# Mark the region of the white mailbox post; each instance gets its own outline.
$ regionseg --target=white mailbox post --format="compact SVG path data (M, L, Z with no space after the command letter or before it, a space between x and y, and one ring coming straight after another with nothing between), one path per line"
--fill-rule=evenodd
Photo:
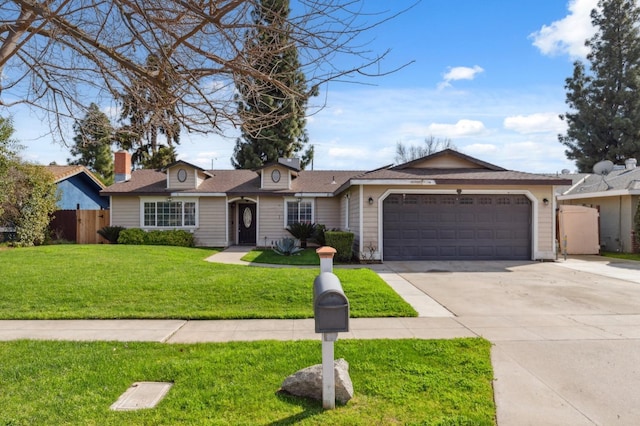
M314 309L315 329L316 333L322 333L322 393L324 409L335 409L334 342L338 339L338 332L347 332L349 320L349 303L342 289L340 281L333 273L333 260L336 250L331 247L322 247L316 250L320 258L320 268L321 272L314 281Z

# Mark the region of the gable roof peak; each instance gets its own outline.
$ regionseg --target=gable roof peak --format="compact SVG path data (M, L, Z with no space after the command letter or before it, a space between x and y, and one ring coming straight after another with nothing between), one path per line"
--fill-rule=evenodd
M496 171L508 171L506 169L467 155L449 148L393 167L392 170L400 170L412 168L445 168L449 169L454 168L481 168ZM449 162L446 162L447 157L450 158L455 159L458 164L454 166ZM464 166L466 162L467 167Z

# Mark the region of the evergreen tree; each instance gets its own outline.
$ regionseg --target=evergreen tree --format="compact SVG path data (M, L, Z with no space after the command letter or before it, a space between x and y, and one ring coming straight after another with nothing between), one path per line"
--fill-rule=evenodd
M640 11L635 0L599 0L599 9L594 9L591 14L592 23L597 29L597 33L585 43L592 49L587 57L590 65L588 70L581 61L575 61L573 76L566 79L566 101L572 111L560 116L568 126L566 135L559 135L559 141L568 148L565 152L568 159L575 160L579 172L590 172L594 164L602 160L610 160L615 162L640 155L640 100L638 89L640 74L640 34L638 30Z
M146 63L147 69L155 73L157 79L162 83L153 89L141 81L133 81L121 98L122 104L121 121L129 121L118 130L118 143L121 148L132 152L132 163L147 168L161 168L176 161L176 153L174 145L180 144L180 126L171 82L175 81L171 67L163 59L162 54L148 55ZM160 136L164 136L165 143L160 142Z
M84 165L96 175L105 185L109 185L113 183L114 174L113 169L113 156L111 146L113 139L114 130L107 116L99 108L96 104L91 104L87 113L84 118L75 122L74 127L75 137L73 138L74 144L70 149L71 156L80 157L74 160L68 159L68 164Z
M308 91L305 76L301 69L296 45L289 37L289 0L261 0L253 14L256 29L248 34L245 48L248 62L262 74L271 76L270 81L259 81L251 76L235 80L238 91L238 110L241 121L241 136L236 142L232 164L236 169L248 169L260 167L266 163L275 162L279 158L286 158L299 155L308 141L308 135L305 129L306 121L305 115L308 97L315 94L316 90ZM303 168L313 161L313 148L302 154L301 164Z

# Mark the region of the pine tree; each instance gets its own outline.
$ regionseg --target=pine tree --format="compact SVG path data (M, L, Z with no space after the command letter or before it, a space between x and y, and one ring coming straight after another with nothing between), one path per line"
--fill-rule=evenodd
M597 29L597 33L585 43L592 49L587 58L590 65L588 70L581 61L575 61L573 76L566 79L566 101L572 111L560 116L567 122L568 127L565 135L559 135L559 141L568 148L565 152L568 159L575 160L579 172L590 172L594 164L602 160L610 160L615 162L640 155L640 99L638 91L640 75L640 34L638 30L640 11L635 0L599 0L599 9L594 9L591 14L592 23Z
M106 185L113 183L114 174L113 169L113 156L111 146L113 139L114 130L106 114L102 112L96 104L91 104L87 113L83 119L79 120L74 123L74 129L75 135L73 139L74 145L69 149L72 156L80 158L74 160L68 159L69 164L84 165L90 170Z
M235 82L238 92L238 110L241 121L241 136L236 142L232 164L237 169L248 169L260 167L266 163L275 162L279 158L285 158L300 155L309 138L305 129L306 121L305 115L308 97L315 94L315 90L308 91L305 75L302 71L298 56L298 49L290 39L288 26L289 0L262 0L259 6L253 13L257 30L248 34L245 49L248 62L261 73L273 77L268 81L258 81L252 76ZM310 148L302 156L302 168L312 162L314 149ZM282 90L282 85L298 96L288 95Z

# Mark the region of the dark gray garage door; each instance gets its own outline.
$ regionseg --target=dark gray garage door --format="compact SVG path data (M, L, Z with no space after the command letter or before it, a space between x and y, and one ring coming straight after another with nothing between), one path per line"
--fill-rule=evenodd
M443 195L392 194L383 201L383 256L385 260L531 260L531 201L522 195Z

